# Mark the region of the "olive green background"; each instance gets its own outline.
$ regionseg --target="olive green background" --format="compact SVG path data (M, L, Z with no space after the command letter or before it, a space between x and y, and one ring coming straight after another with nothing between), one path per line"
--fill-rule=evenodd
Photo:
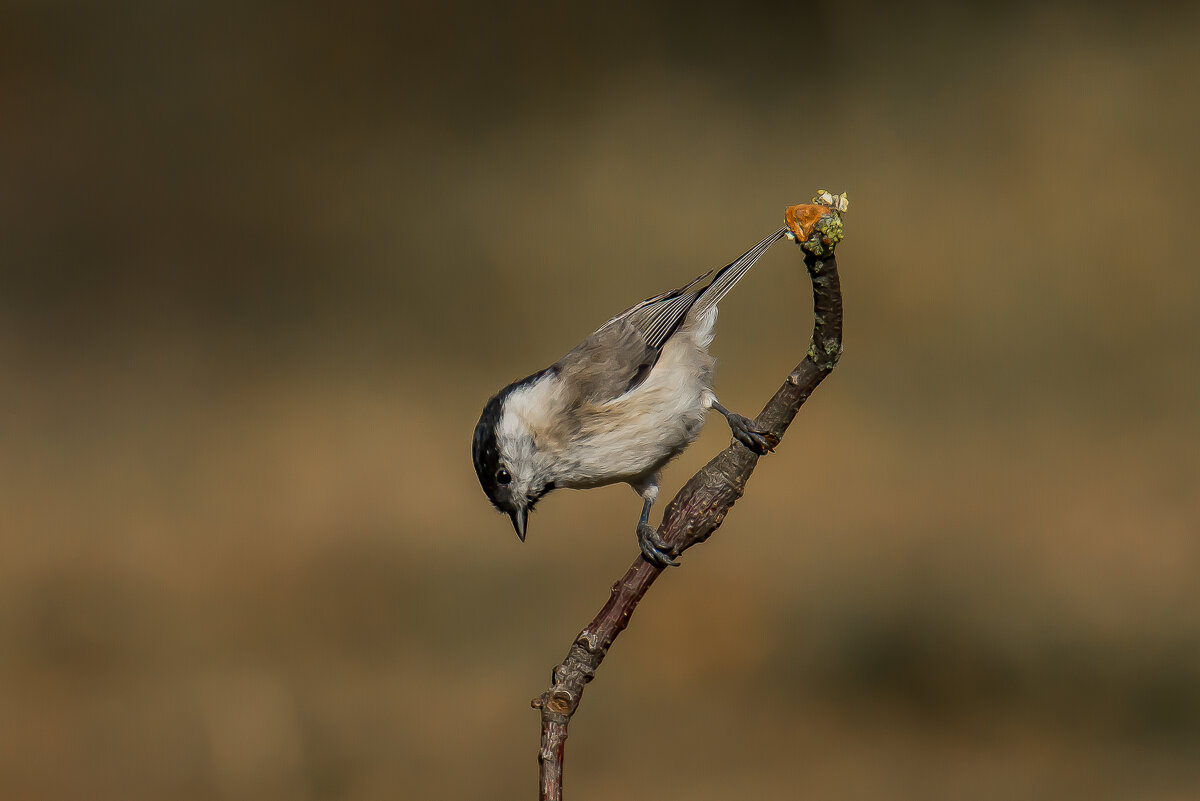
M538 722L528 703L634 556L637 498L625 486L549 496L533 516L524 546L480 493L469 459L470 434L485 400L504 383L547 365L617 310L730 260L781 223L783 209L825 187L851 196L840 260L846 303L846 353L716 535L658 583L609 657L572 724L565 774L571 799L1191 799L1200 796L1200 283L1194 242L1200 194L1200 16L1193 5L1004 4L993 9L862 3L704 4L79 3L25 1L0 10L0 799L37 799L520 799L535 793ZM753 415L807 348L812 296L797 253L779 244L721 306L717 387L726 406ZM666 497L729 438L719 418L665 476Z

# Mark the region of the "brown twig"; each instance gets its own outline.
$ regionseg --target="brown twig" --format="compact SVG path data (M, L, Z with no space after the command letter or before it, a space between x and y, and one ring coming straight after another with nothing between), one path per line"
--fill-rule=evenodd
M812 203L789 207L784 218L802 251L813 286L815 323L808 352L760 413L755 425L781 439L800 407L837 363L842 351L842 301L834 249L841 237L841 213L846 207L845 198L820 191ZM622 578L612 586L609 601L575 639L565 659L552 672L552 686L531 703L541 711L540 796L541 801L561 801L563 760L569 721L579 705L584 687L592 678L617 636L623 631L643 595L664 570L639 557ZM742 494L759 456L735 440L686 483L668 505L659 532L677 554L706 539L720 526L729 509Z

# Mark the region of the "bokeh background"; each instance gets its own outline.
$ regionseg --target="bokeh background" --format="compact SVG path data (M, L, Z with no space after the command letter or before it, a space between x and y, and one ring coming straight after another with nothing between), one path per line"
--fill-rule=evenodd
M656 585L591 687L571 730L566 779L571 798L1162 799L1200 798L1200 320L1194 235L1200 196L1200 15L1195 4L1126 5L668 4L117 2L6 2L0 15L0 799L511 799L535 794L538 721L527 704L633 557L637 499L626 487L553 495L540 506L523 546L480 493L468 456L471 432L483 403L501 384L548 364L618 309L726 262L780 224L783 208L827 187L852 198L840 260L847 307L846 353L717 535ZM727 406L754 414L806 348L812 300L797 254L779 244L721 307L718 388ZM668 495L729 439L719 418L666 475Z

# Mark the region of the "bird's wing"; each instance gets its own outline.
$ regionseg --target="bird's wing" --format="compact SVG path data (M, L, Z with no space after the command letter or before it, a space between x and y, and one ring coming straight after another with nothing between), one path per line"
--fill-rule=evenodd
M677 331L693 308L701 312L715 305L746 273L771 245L787 232L782 227L715 274L711 270L681 287L640 302L608 321L556 364L564 376L569 378L582 397L598 402L617 397L639 386L650 373L667 341ZM705 287L696 287L710 276L714 277Z
M575 400L593 403L602 403L625 394L642 383L658 360L661 349L650 346L640 331L625 320L616 320L595 332L556 363L557 373Z
M681 287L647 299L622 312L604 324L595 334L600 334L609 328L619 325L628 326L639 333L649 347L659 350L679 326L703 290L694 288L714 273L710 270Z

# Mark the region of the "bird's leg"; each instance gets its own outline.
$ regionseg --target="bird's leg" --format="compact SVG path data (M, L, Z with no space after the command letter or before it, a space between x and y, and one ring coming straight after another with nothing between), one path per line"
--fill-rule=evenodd
M721 405L714 397L710 401L710 406L726 418L731 428L733 437L752 451L760 455L773 451L779 440L775 435L767 431L757 428L752 420L729 410Z
M640 549L645 559L658 567L678 566L678 562L671 557L670 552L671 547L649 523L649 515L651 507L657 494L657 486L653 493L648 492L643 495L644 500L642 513L637 528L637 537Z

